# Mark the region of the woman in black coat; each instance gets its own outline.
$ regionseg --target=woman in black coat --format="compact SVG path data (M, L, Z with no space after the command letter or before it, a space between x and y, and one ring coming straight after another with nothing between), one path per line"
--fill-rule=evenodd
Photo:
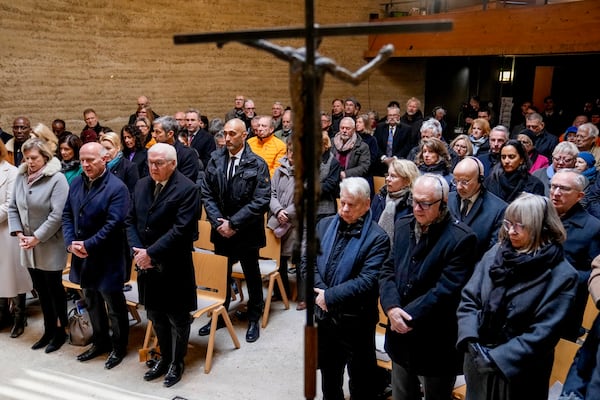
M144 177L148 175L147 151L142 141L142 135L140 130L134 125L125 125L121 130L121 139L123 156L130 161L135 164L138 170L138 174L140 178Z
M464 371L467 387L467 399L472 400L509 400L525 398L536 400L547 400L548 386L554 358L554 348L558 343L562 329L562 323L568 313L576 292L577 272L565 259L562 244L567 236L556 211L547 198L530 194L523 194L506 208L504 223L500 232L499 243L486 253L462 293L462 299L458 309L458 348L465 352Z
M509 203L518 197L522 192L544 195L544 185L540 180L529 173L531 165L531 161L523 145L517 140L511 139L502 146L500 156L501 162L497 164L492 172L485 180L485 186L487 190Z
M134 163L123 157L123 154L119 135L114 132L106 132L101 135L99 141L102 146L107 150L108 159L107 165L107 169L112 173L119 177L127 186L131 195L133 193L135 186L139 178L138 170Z

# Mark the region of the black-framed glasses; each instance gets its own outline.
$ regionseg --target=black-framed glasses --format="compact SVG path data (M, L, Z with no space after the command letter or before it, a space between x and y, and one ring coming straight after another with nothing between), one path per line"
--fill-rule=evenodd
M518 223L512 223L511 221L504 219L503 222L503 227L508 233L513 228L514 232L519 234L523 232L525 228L524 224Z
M441 202L442 199L441 198L433 202L429 202L417 201L413 199L412 202L413 207L417 206L423 210L428 210L434 205L437 203Z

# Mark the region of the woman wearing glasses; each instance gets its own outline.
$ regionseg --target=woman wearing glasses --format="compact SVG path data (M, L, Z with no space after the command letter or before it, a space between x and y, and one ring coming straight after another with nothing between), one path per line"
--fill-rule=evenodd
M511 139L501 147L500 163L496 164L493 171L485 180L485 186L489 191L508 203L512 202L515 199L523 192L544 195L544 187L543 183L528 172L531 165L531 161L523 145L515 139Z
M462 293L462 298L458 311L458 348L465 352L464 371L467 387L467 399L474 400L517 399L525 396L531 399L546 399L548 395L548 384L553 363L554 349L559 340L562 327L561 323L565 318L575 295L578 274L564 258L562 243L566 237L566 233L554 207L544 197L526 193L521 195L506 209L504 222L499 235L499 243L486 253Z
M575 168L577 158L579 151L576 145L570 142L565 141L558 144L552 153L551 164L547 167L535 171L532 175L540 180L544 186L545 191L544 195L549 198L549 192L550 182L555 173L559 170L565 168Z

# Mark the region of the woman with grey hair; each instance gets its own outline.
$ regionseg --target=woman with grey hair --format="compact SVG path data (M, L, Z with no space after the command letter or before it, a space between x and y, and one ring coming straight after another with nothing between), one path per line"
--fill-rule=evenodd
M68 194L69 186L65 177L61 172L61 164L53 155L45 142L36 138L26 140L22 147L25 162L19 167L14 189L14 194L9 209L9 229L12 236L16 236L19 240L21 265L29 269L41 306L44 319L44 335L32 346L32 350L46 347L46 354L57 350L65 343L67 319L65 290L62 285L62 271L66 264L67 257L62 230L62 213ZM15 306L15 323L11 332L11 337L19 337L23 332L26 324L25 293L20 293Z
M525 193L520 196L507 207L499 237L499 243L487 252L477 266L474 273L462 292L462 299L458 309L458 348L465 351L464 372L467 385L467 398L474 400L519 399L525 392L530 399L546 399L548 395L548 384L553 363L554 349L560 338L562 323L568 313L576 292L577 273L564 257L562 243L567 236L555 209L546 197Z
M537 178L543 183L545 192L544 195L548 197L549 193L550 182L555 173L559 170L565 168L575 168L577 158L579 151L576 145L567 141L559 143L552 152L552 156L551 163L548 167L539 169L533 172L532 175Z

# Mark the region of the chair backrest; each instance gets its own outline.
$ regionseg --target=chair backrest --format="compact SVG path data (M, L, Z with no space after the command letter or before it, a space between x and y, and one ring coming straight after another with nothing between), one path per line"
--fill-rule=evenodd
M130 277L129 281L137 281L137 277L138 273L137 272L135 260L132 260Z
M375 193L378 193L380 189L384 186L385 186L385 177L377 176L373 176L374 184L374 189Z
M560 339L559 342L555 348L555 356L549 384L551 386L557 381L564 384L568 372L573 362L576 352L581 346L573 342L564 339Z
M210 240L211 226L209 221L205 220L198 220L198 231L199 235L198 239L194 243L194 247L201 249L206 250L214 251L214 244Z
M219 255L199 252L192 252L197 290L198 294L203 296L225 301L226 296L227 284L228 279L227 274L227 258Z
M388 318L384 311L383 310L381 305L379 301L378 303L379 315L379 320L376 326L376 330L378 333L385 334L386 329L388 322Z
M599 312L599 311L595 304L591 295L590 295L587 302L583 317L582 323L581 325L588 331L590 330L595 319Z
M266 242L266 246L260 249L259 253L260 257L270 259L276 260L277 263L279 263L281 252L281 242L279 238L277 238L272 230L268 228L265 228Z

